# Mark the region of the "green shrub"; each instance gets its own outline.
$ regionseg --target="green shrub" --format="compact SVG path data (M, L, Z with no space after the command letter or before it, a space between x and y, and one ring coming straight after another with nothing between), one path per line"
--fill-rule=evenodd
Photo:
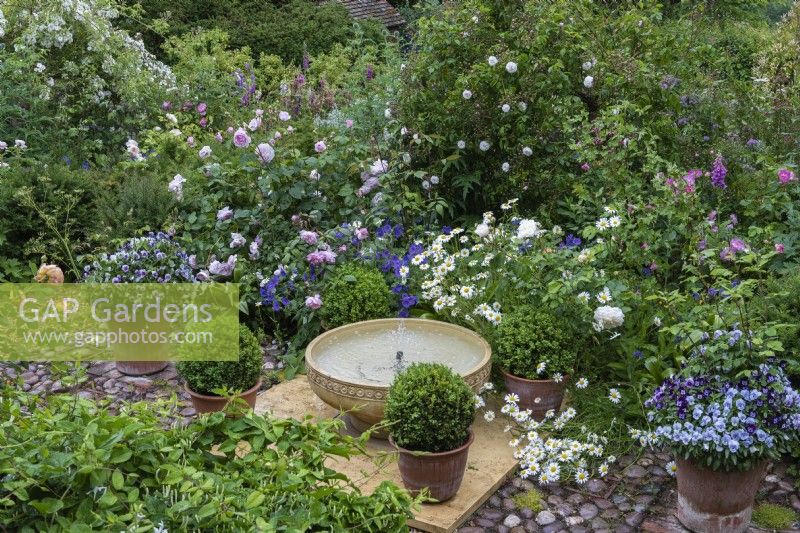
M765 293L767 297L760 302L768 319L788 325L779 331L780 339L783 344L787 361L787 372L796 379L800 377L800 326L797 321L800 316L800 272L790 272L783 275L777 275L766 282L765 287Z
M323 305L321 309L321 317L326 328L333 328L359 321L383 318L390 316L390 290L381 272L374 268L364 266L354 263L349 263L337 269L328 281L323 296Z
M312 55L327 51L335 44L345 42L354 35L356 22L352 18L345 7L338 2L319 3L312 0L288 0L282 1L234 0L230 2L207 2L200 4L191 0L142 0L141 4L147 18L166 22L168 26L168 35L179 36L198 28L218 28L229 35L231 45L236 48L249 48L255 56L264 53L280 56L283 60L299 65L305 52ZM156 50L163 42L163 33L158 33L136 23L130 23L131 30L142 31L150 48ZM359 23L377 40L383 40L383 28L376 22Z
M406 531L413 500L402 490L386 481L368 496L328 465L331 458L348 458L364 450L359 442L338 432L341 422L328 419L317 423L247 413L242 418L228 418L218 412L187 425L163 423L174 407L156 402L129 403L114 411L70 394L43 396L21 393L9 388L0 391L0 478L0 530L51 531L357 531L381 533ZM218 452L207 453L216 445Z
M257 337L244 325L239 326L239 361L182 361L178 363L177 368L186 381L188 386L192 391L203 394L214 394L214 389L224 389L242 391L248 390L255 385L261 374L263 362L263 353Z
M98 217L107 230L107 234L112 238L122 238L146 230L157 231L162 229L170 213L176 204L174 195L169 191L164 179L147 172L138 172L133 169L128 171L119 186L105 193L98 202Z
M63 164L44 165L34 164L29 166L17 165L12 162L11 166L1 171L0 176L4 185L0 191L0 212L4 213L0 220L0 255L10 264L32 264L38 267L44 261L59 264L70 280L80 279L81 273L75 261L78 255L90 252L104 240L97 216L97 204L101 192L108 184L103 174L94 171L72 170ZM30 281L25 269L16 272L1 268L0 277L13 281Z
M796 513L791 509L785 506L771 503L761 503L753 510L752 519L754 523L763 528L770 530L781 530L790 528L797 519Z
M390 433L398 446L415 451L438 452L456 449L466 442L475 413L475 395L463 379L443 364L425 363L415 363L396 376L390 388L385 410L385 419L390 425Z
M536 379L541 376L537 371L537 364L546 363L545 371L551 375L555 373L567 374L572 372L576 357L574 338L570 332L561 325L561 320L555 316L538 310L532 306L521 306L505 316L498 328L494 346L495 358L500 367L513 375L529 379Z

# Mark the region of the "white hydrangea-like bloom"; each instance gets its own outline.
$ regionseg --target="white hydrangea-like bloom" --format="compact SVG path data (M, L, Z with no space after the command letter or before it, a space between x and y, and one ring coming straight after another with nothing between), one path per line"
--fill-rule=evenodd
M542 228L539 223L533 219L522 219L519 224L516 236L520 240L532 238L537 238L547 232Z
M587 88L592 88L594 84L594 77L592 76L586 76L583 81L583 85Z
M509 113L511 108L509 104L503 104L501 108L504 113Z
M619 307L607 306L601 306L596 309L594 313L594 327L599 331L609 330L621 326L624 322L624 313Z
M489 235L490 231L490 230L489 226L485 223L481 223L476 226L475 231L474 229L475 234L482 238L484 238Z

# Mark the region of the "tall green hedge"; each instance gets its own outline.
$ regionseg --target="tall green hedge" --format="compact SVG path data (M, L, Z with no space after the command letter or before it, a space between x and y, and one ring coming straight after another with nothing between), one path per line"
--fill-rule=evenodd
M230 35L230 43L233 48L249 47L255 57L262 53L280 56L283 60L297 64L302 61L304 52L313 55L328 51L337 43L344 43L355 35L354 20L343 5L335 1L320 3L313 0L264 1L250 0L234 0L227 2L196 2L192 0L144 0L139 2L143 9L145 21L165 21L169 26L165 32L158 32L134 22L137 31L141 31L150 49L157 50L168 36L183 34L197 28L217 28ZM376 22L367 22L360 25L375 39L382 40L382 26Z

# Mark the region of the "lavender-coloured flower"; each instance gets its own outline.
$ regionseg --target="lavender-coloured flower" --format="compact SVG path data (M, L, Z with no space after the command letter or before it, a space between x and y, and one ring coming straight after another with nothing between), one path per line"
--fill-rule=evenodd
M240 127L235 132L233 136L233 142L236 147L240 148L244 148L250 145L251 141L250 137L244 129Z
M225 262L220 262L215 259L211 262L208 268L210 274L225 277L231 276L235 267L237 259L237 255L230 255Z
M217 221L223 221L230 220L233 216L234 212L230 207L227 206L217 211Z
M307 244L311 245L315 245L318 241L318 233L311 231L301 230L299 234L300 239Z
M305 300L305 306L313 310L319 309L323 303L322 299L318 293L312 296L308 296Z
M273 147L268 143L259 143L256 148L255 152L259 160L263 164L268 164L274 159L275 155L275 151Z

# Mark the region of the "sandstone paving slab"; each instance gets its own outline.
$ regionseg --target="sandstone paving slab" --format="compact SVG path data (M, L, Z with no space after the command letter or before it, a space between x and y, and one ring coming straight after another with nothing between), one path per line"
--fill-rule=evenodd
M512 451L508 445L508 437L500 424L487 422L478 416L473 426L475 438L469 452L468 465L460 491L449 501L438 504L424 504L408 524L413 528L434 533L448 533L454 531L500 487L514 470L516 466ZM299 376L294 379L277 385L259 395L255 409L257 413L271 412L275 416L301 419L308 415L318 419L342 416L337 410L325 404L315 396L305 376ZM331 459L330 466L348 476L364 493L369 493L382 482L386 480L402 485L396 461L386 455L392 453L392 449L386 440L371 439L367 445L369 456L358 456L349 460ZM356 431L348 425L346 431L354 435Z

